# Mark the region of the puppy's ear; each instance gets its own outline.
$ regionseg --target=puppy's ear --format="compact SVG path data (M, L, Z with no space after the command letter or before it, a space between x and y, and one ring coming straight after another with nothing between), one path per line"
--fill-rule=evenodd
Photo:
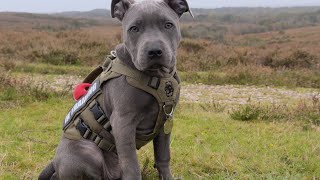
M187 0L164 0L178 15L180 18L185 12L189 12L192 17L194 17L194 16L187 2Z
M111 14L112 18L116 18L115 17L121 21L123 20L125 14L130 7L133 2L133 0L112 0L111 7Z

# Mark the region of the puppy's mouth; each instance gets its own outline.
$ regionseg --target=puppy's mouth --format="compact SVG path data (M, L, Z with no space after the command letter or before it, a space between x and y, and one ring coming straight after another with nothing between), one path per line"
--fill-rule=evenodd
M170 69L162 65L158 64L155 64L153 65L149 68L146 70L152 72L156 72L161 71L165 73L169 73L172 71Z
M153 65L146 70L145 72L150 75L153 76L165 77L169 75L168 74L172 72L173 71L169 68L159 64L155 64Z

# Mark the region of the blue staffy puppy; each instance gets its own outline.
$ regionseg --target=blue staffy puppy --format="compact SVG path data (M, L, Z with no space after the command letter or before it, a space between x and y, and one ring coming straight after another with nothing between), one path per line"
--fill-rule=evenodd
M112 129L112 134L114 138L116 147L116 152L106 152L100 149L94 142L84 139L76 140L72 140L62 137L53 160L40 175L38 179L131 179L141 179L141 173L136 152L135 134L138 133L142 134L152 132L156 122L159 110L159 105L153 96L128 84L124 76L120 76L109 81L103 85L103 92L106 112L106 116L110 121ZM176 69L176 53L181 37L179 23L179 19L183 13L190 11L186 0L147 0L140 2L135 2L132 0L113 0L111 7L112 18L113 16L122 22L124 43L117 46L116 49L117 58L121 60L125 65L152 76L162 77ZM165 134L163 128L153 141L154 149L155 165L161 179L173 179L169 166L170 158L170 134Z

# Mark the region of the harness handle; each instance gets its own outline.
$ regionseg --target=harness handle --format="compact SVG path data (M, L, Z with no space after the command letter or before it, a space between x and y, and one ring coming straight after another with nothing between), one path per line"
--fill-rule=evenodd
M92 83L104 70L104 69L108 67L112 60L113 60L117 57L116 55L116 51L112 51L111 50L110 55L107 56L104 63L100 66L99 66L92 71L83 81L83 83Z

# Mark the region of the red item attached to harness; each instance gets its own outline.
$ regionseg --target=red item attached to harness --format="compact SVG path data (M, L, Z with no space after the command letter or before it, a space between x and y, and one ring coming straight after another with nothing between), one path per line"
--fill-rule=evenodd
M78 84L75 88L73 94L74 101L75 100L77 101L78 100L87 93L88 90L91 85L92 84L86 83L80 83L82 84Z

